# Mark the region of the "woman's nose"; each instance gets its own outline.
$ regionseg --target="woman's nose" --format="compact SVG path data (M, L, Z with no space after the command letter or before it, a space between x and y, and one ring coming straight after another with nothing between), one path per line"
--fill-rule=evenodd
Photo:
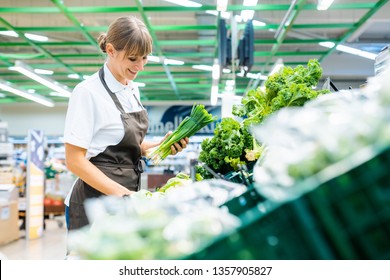
M135 70L139 71L143 71L144 69L144 61L142 60L140 61L138 61L135 65Z

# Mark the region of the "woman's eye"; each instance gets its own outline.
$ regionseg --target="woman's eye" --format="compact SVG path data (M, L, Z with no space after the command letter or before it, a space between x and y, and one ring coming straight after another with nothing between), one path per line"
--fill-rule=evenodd
M129 57L130 61L135 62L137 59L134 57L130 57L130 59Z

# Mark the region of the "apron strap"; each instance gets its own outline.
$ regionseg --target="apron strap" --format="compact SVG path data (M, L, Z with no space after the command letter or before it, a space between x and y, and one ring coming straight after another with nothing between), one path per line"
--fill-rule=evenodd
M103 66L99 71L99 77L104 87L107 91L111 97L115 104L118 110L123 114L125 114L125 112L122 106L117 97L109 88L104 79L104 73Z

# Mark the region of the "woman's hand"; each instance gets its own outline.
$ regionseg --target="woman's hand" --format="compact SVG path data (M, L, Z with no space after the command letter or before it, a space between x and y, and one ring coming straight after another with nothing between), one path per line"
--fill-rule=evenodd
M175 155L180 152L187 147L187 146L189 142L189 138L187 137L182 139L181 138L180 142L174 143L171 147L171 154L174 155ZM172 131L169 131L160 142L159 144L160 144L165 141L165 139L169 137L172 133Z
M187 137L182 139L181 138L180 142L173 143L175 144L171 146L171 153L172 155L176 155L177 153L182 151L182 150L186 148L189 142L189 138Z

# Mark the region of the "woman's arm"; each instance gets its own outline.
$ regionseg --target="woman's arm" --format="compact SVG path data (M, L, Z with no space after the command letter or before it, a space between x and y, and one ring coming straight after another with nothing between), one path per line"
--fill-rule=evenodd
M130 194L134 193L123 186L109 178L87 159L85 157L86 153L86 149L66 143L65 142L66 164L68 169L82 180L97 190L107 195L111 195L122 196L126 194L130 195Z

